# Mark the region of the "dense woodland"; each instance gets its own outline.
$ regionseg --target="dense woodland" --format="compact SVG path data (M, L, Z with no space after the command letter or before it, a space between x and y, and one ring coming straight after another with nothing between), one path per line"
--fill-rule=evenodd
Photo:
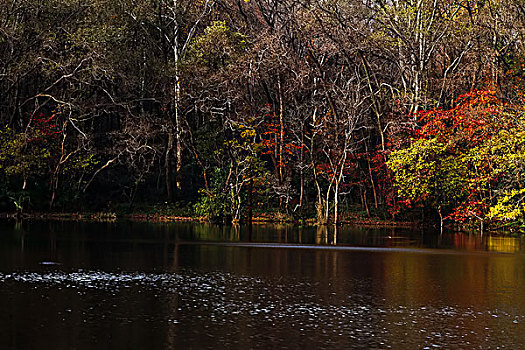
M394 219L417 219L502 225L520 224L525 218L525 91L524 76L525 2L518 0L16 0L0 1L0 201L4 211L17 209L27 211L134 210L143 205L186 208L192 215L239 220L253 216L252 211L277 213L297 218L314 217L319 224L336 223L350 213Z

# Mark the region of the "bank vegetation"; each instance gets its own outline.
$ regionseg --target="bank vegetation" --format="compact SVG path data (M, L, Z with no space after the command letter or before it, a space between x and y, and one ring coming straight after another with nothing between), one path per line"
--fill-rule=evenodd
M142 206L161 207L218 220L238 221L262 214L302 219L313 218L318 224L337 223L353 215L394 220L417 220L467 225L520 228L525 218L524 34L525 8L521 0L190 0L3 0L0 7L0 211L138 211Z

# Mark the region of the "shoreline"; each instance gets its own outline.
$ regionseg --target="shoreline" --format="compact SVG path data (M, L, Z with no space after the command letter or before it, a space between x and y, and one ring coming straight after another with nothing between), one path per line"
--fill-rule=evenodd
M96 212L74 213L40 213L26 213L22 214L12 213L0 213L0 219L13 220L41 220L74 221L114 222L123 220L153 223L176 223L174 222L222 224L211 221L203 217L136 213L119 215L115 213ZM398 221L385 220L378 218L345 218L340 221L339 226L344 226L348 225L355 226L371 227L392 228L415 228L423 226L420 222ZM256 225L275 224L299 225L312 226L319 226L312 217L304 220L280 219L273 219L266 214L264 215L255 215L252 219L251 223ZM333 226L331 223L322 226ZM242 225L248 223L240 221ZM226 225L231 225L231 223L226 223Z
M87 212L77 213L56 212L52 213L46 212L23 213L23 214L0 212L0 220L31 221L66 221L112 223L128 221L142 223L157 223L161 224L174 223L185 223L219 225L231 226L236 225L249 225L245 220L235 224L231 222L215 222L202 217L197 217L181 215L174 215L148 214L141 212L126 214L118 214L110 212ZM430 223L425 224L420 221L393 221L375 217L365 218L350 214L342 218L337 227L343 227L350 226L366 228L387 229L427 229L431 231L439 232L439 227ZM316 223L314 218L301 219L284 218L278 214L274 220L267 212L253 216L251 225L284 225L314 227L318 226L333 227L333 223L321 225ZM525 231L519 229L515 230L506 226L488 227L481 233L476 226L451 226L446 228L446 232L483 234L487 233L506 236L511 235L525 235Z

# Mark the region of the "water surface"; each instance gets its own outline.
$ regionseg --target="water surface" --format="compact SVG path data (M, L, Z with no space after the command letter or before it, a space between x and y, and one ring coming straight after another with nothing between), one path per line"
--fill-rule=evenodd
M147 224L143 223L3 222L0 229L0 348L110 349L303 348L423 349L446 348L525 348L525 265L524 242L522 238L452 234L442 236L423 231L344 228L334 229L299 228L290 226L221 227L198 224Z

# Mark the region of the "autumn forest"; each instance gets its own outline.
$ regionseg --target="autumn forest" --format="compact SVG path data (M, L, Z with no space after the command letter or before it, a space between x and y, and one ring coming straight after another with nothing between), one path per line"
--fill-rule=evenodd
M320 224L339 223L355 216L411 221L420 220L450 225L521 228L525 218L525 2L516 0L7 0L0 3L0 211L135 211L147 208L163 208L213 220L242 221L259 214L304 220L308 218Z

